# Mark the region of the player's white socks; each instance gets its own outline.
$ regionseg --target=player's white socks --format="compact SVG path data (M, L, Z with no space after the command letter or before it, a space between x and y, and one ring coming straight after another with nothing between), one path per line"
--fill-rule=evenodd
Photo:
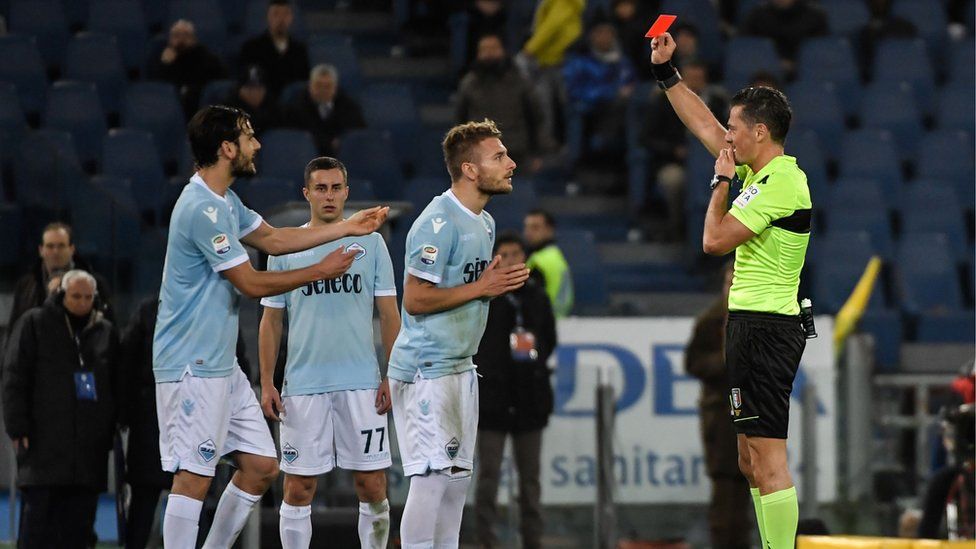
M383 502L375 503L359 502L359 513L358 530L362 549L383 549L387 547L390 525L390 509L388 500L384 498ZM288 546L283 549L290 549Z
M261 496L250 494L237 487L234 483L230 482L225 489L218 503L211 528L203 547L207 549L228 549L235 541L243 528L254 505L260 500Z
M203 506L203 501L193 499L183 495L169 494L167 501L163 523L163 539L165 548L182 549L193 549L196 544L200 514Z
M283 549L309 549L312 534L311 506L293 506L282 501L280 509L279 533Z
M461 471L461 472L450 475L437 515L437 520L433 548L438 549L458 549L459 540L462 517L466 496L472 477L472 471Z
M400 527L401 549L430 549L434 543L435 529L441 503L449 482L449 476L443 473L433 472L423 476L418 475L410 477L410 485Z

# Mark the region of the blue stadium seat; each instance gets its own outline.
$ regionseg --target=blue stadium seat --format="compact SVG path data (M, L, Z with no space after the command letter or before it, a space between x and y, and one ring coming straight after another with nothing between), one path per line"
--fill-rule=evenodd
M609 293L607 287L606 277L599 254L594 235L588 231L573 229L565 229L560 231L557 239L570 267L574 290L575 303L573 313L576 314L601 311L609 301Z
M297 81L286 85L282 91L277 103L282 107L284 107L305 93L308 88L308 80L303 80L301 81Z
M250 207L262 215L266 215L275 208L291 201L303 200L300 183L293 180L269 177L254 177L249 182L246 189L242 193L242 200Z
M66 22L70 31L75 31L85 26L89 9L89 4L90 0L61 0L62 7L64 12Z
M445 192L450 185L449 181L446 177L440 176L434 176L432 177L417 177L410 180L406 184L402 194L402 198L413 205L413 211L409 213L411 221L416 218L433 198Z
M257 165L262 176L285 179L296 185L302 185L304 178L304 168L308 161L319 156L313 138L309 132L303 130L287 129L273 129L264 132L261 138L261 148L258 153ZM359 177L363 175L352 171L353 176Z
M826 223L827 235L835 232L846 233L864 231L870 234L874 249L881 257L886 259L891 257L893 248L893 241L890 218L887 210L875 208L867 209L843 206L834 208L828 212Z
M795 133L791 130L787 138L786 154L797 158L798 164L807 176L808 185L815 208L819 207L818 202L826 197L826 193L828 186L828 177L826 169L826 159L820 145L821 141L816 134L810 131Z
M376 201L377 199L372 182L368 180L351 178L348 180L349 192L348 201L362 201L369 202Z
M919 101L923 111L927 111L933 100L935 76L932 67L932 60L929 54L924 41L920 39L889 39L878 43L874 59L872 81L877 82L884 82L888 83L906 81L910 82Z
M873 130L860 130L848 132L842 140L841 152L839 160L840 174L844 177L877 179L885 186L898 184L902 181L901 164L893 138L888 132Z
M21 259L20 247L24 236L22 231L23 217L20 207L14 204L0 203L0 234L6 235L0 241L0 267L9 268L20 267Z
M866 262L845 261L843 262L822 262L813 270L813 300L817 310L824 313L835 314L844 304L850 296L866 267ZM876 311L885 309L884 294L880 277L871 292L867 308L869 310Z
M859 104L860 76L853 50L849 39L834 36L832 37L810 38L802 43L799 53L797 67L797 78L799 82L816 83L832 83L847 115L852 115Z
M872 242L870 233L863 231L846 232L842 231L831 231L824 234L813 232L808 249L807 258L809 263L819 265L830 263L853 263L863 266L876 252Z
M157 295L160 287L167 243L167 232L163 229L155 229L147 228L142 232L137 255L133 262L132 292L135 303L142 299Z
M166 21L166 29L179 19L185 19L193 22L199 41L207 46L214 52L219 55L226 53L227 39L227 27L221 7L217 0L169 0Z
M859 179L841 178L835 184L829 193L826 202L827 211L836 209L853 208L877 208L883 211L890 207L887 199L889 195L882 189L884 188L878 181L870 179Z
M131 0L92 0L89 9L87 27L89 31L108 34L115 36L126 68L130 70L137 70L141 72L147 56L147 46L149 38L145 16L140 2Z
M525 216L529 210L536 206L537 199L534 187L531 181L520 180L513 185L513 193L506 195L500 195L493 197L486 208L489 213L494 217L497 231L514 230L521 232Z
M821 5L827 14L831 34L849 36L858 33L870 21L870 13L865 3L856 1L844 0L822 0Z
M23 138L16 150L13 165L14 187L16 198L21 205L38 207L44 210L63 211L78 198L78 187L84 176L76 153L72 136L64 131L49 129L29 131Z
M121 114L121 123L123 127L145 130L152 133L159 151L160 159L166 163L176 163L179 158L181 146L185 140L185 124L182 110L176 90L172 84L165 82L135 82L126 89Z
M869 334L873 337L875 343L874 348L874 355L878 371L885 371L892 372L897 371L903 334L903 329L901 317L897 311L887 310L867 310L858 323L858 332Z
M439 129L422 128L418 133L415 160L413 164L413 176L418 177L425 177L442 178L448 176L441 143L446 132Z
M18 99L16 87L12 84L0 81L0 153L8 156L27 129L26 121Z
M923 136L919 144L918 165L918 174L926 178L950 180L960 187L967 185L972 187L973 183L974 166L976 162L973 149L974 145L972 136L966 132L950 130L942 130L928 133Z
M925 343L973 343L976 330L976 317L971 309L962 311L951 311L920 314L918 321L916 335L917 341Z
M960 41L953 44L950 50L950 63L948 69L948 80L950 84L969 88L972 91L976 78L974 64L976 64L976 44L971 36L969 39Z
M185 138L180 140L177 170L178 177L185 182L192 176L195 170L194 161L191 148L188 140Z
M825 152L832 158L837 158L840 142L845 129L844 111L831 83L808 81L801 81L789 86L788 95L794 114L790 129L790 142L794 133L814 132Z
M891 14L911 22L915 27L919 36L926 40L932 48L940 48L944 46L947 38L947 30L948 24L944 6L937 2L929 2L922 0L894 0L891 7Z
M222 104L235 88L236 84L235 80L225 79L219 80L212 80L205 85L201 93L199 107L211 105Z
M722 35L719 18L714 6L710 0L665 0L661 3L660 12L679 16L677 20L693 24L699 30L699 44L700 56L705 60L711 63L719 63L722 58Z
M911 88L906 82L901 85L888 83L876 83L866 89L862 97L861 116L861 126L866 129L890 131L898 146L901 158L913 158L919 137L923 132L921 115L916 106L916 100Z
M366 87L359 96L367 126L374 129L389 130L393 139L398 160L403 167L415 162L420 144L417 138L416 131L420 124L418 109L409 86L402 84L375 84Z
M761 71L769 72L782 82L783 76L781 63L772 40L768 38L745 36L739 36L730 40L725 47L725 61L724 65L725 85L731 90L736 90L746 87L750 82L754 74Z
M165 183L165 178L155 142L151 133L136 129L112 129L105 140L103 151L103 173L131 180L140 212L153 219L157 219Z
M755 8L763 4L768 4L769 0L740 0L736 7L736 23L740 25L743 24L749 13Z
M959 85L947 86L941 91L936 110L936 121L939 128L944 129L959 129L968 131L972 133L976 128L976 108L973 100L973 86L966 87Z
M90 178L90 186L106 194L118 205L131 211L139 212L139 207L132 187L132 183L129 179L111 175L98 175Z
M372 180L378 198L382 200L395 200L404 195L404 180L389 132L369 129L360 129L348 132L342 139L340 145L340 157L350 173L359 178Z
M69 36L67 23L64 14L63 8L59 0L15 0L11 3L7 28L13 33L28 35L35 37L38 48L46 66L51 67L60 66Z
M269 3L265 0L249 0L244 8L242 21L243 25L242 33L246 36L255 36L264 32L267 28L267 14ZM292 2L293 22L291 29L292 34L302 40L307 36L307 31L304 18L300 4L296 2ZM240 10L240 1L235 1L238 10ZM224 9L225 15L230 12Z
M110 260L113 256L122 260L130 260L135 257L138 251L141 231L139 213L130 209L123 204L112 199L112 195L107 191L88 186L92 193L91 199L74 203L71 212L75 243L79 253L86 257Z
M898 247L896 259L897 269L896 276L898 292L902 309L913 316L922 313L950 311L959 311L962 307L962 295L958 277L946 235L927 233L912 233L904 235Z
M47 95L47 104L44 115L44 125L51 128L65 130L72 134L79 158L84 163L97 162L101 156L103 139L107 131L105 116L94 84L74 81L58 81L52 85Z
M21 35L0 36L0 81L8 82L16 86L21 106L27 114L38 114L44 107L47 88L46 70L34 38Z
M322 63L327 63L333 65L339 73L340 86L347 94L357 97L362 88L362 76L358 61L354 50L351 41L347 42L337 38L333 35L322 35L314 34L309 37L308 45L310 65L313 67Z
M164 32L168 33L169 28L165 25L168 12L168 6L167 2L158 0L140 0L148 29L152 33Z
M65 57L64 70L66 79L95 83L104 111L111 113L119 112L122 92L126 83L126 74L120 51L114 37L106 34L80 33L69 42Z
M973 248L967 242L965 223L961 209L956 205L947 210L924 210L920 208L913 208L903 212L901 219L901 227L903 235L938 233L945 235L950 252L955 259L959 261L972 257Z
M927 210L945 212L959 209L961 205L960 200L952 186L948 182L932 179L917 180L905 185L894 195L897 200L895 207L903 217L910 210Z

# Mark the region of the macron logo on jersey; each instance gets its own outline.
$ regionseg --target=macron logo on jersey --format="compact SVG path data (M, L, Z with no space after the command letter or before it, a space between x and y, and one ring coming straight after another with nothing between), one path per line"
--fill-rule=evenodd
M218 213L217 209L213 206L208 206L203 212L211 221L212 223L216 224L217 222Z
M432 223L433 229L435 234L438 234L443 227L447 223L441 218L440 217L432 219Z

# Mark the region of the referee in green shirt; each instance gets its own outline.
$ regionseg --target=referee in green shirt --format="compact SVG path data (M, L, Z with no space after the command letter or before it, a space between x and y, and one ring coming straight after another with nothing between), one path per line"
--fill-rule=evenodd
M652 41L652 71L684 125L717 157L710 201L704 223L703 250L710 255L723 255L736 250L726 335L726 362L730 391L730 409L737 435L739 466L750 485L763 549L793 549L799 506L787 462L787 439L790 392L806 342L799 315L798 284L810 236L811 200L806 177L794 158L784 154L784 144L793 113L784 94L768 87L746 88L733 95L727 130L692 90L685 86L670 60L675 49L674 39L666 33ZM729 186L736 175L742 182L743 191L728 208Z

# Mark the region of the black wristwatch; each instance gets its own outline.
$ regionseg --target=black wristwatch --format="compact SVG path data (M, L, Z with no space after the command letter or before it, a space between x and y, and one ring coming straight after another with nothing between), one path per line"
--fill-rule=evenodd
M715 174L712 179L710 183L710 189L714 190L719 183L724 181L731 185L732 181L732 178L723 175Z

